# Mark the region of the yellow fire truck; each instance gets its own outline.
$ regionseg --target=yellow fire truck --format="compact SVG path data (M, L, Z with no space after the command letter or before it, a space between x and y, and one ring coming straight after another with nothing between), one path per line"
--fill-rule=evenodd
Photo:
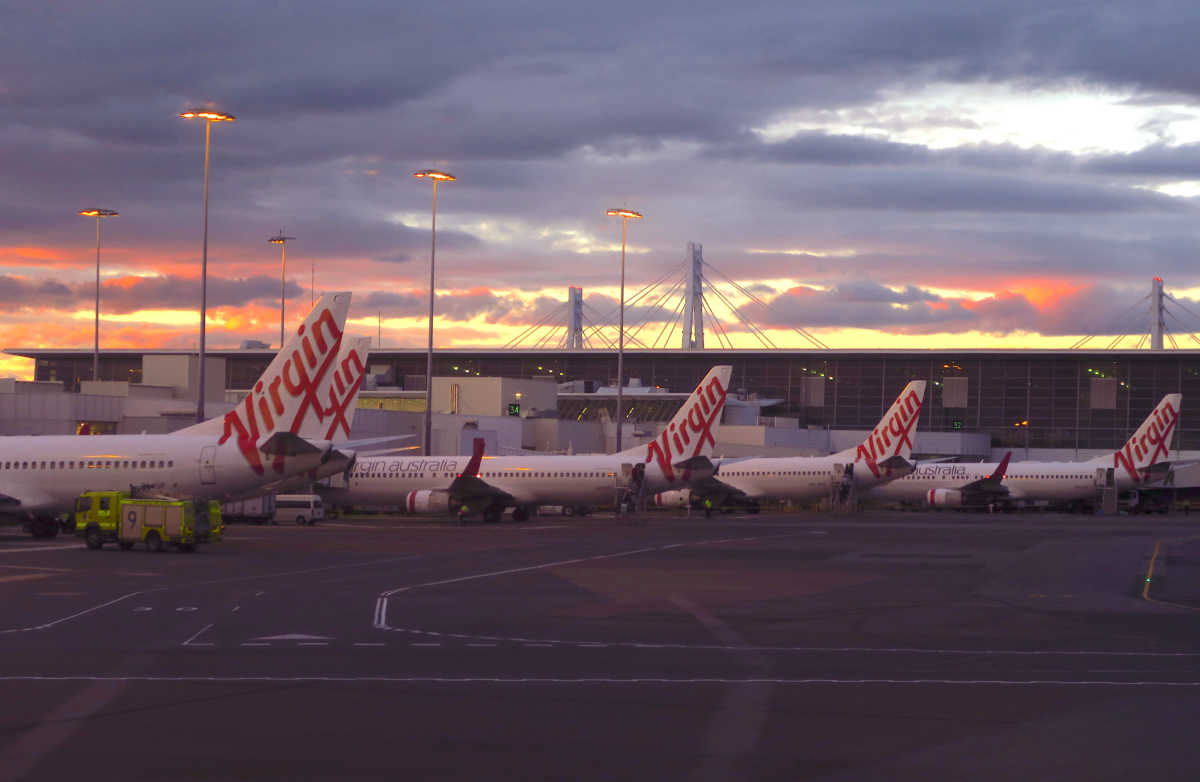
M138 542L144 542L147 551L161 551L170 544L182 551L193 551L198 540L208 539L211 535L208 514L202 514L198 520L194 501L186 500L132 498L127 492L109 491L84 492L76 501L75 534L84 538L89 549L101 549L106 542L116 542L122 549L129 550Z

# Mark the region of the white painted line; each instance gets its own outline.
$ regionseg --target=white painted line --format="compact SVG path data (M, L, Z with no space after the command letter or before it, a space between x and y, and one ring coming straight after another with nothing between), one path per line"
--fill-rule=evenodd
M524 643L523 646L531 648L554 648L558 645L551 643Z
M0 548L0 554L33 552L72 549L78 549L81 547L77 544L63 544L65 545L29 547L19 548Z
M383 647L387 645L383 642L355 642L352 646L359 647Z
M481 647L492 648L498 645L495 643L468 643L467 646L470 647Z
M0 634L35 631L46 629L102 609L133 597L163 590L163 586L151 589L136 591L67 616L38 625L28 627L0 629Z
M243 642L240 646L247 647L269 647L270 645L269 643L253 642Z
M585 642L577 645L581 648L607 648L611 645L607 643Z
M166 683L197 682L240 683L273 682L385 683L600 685L628 686L653 684L671 686L750 684L768 684L786 686L830 686L834 685L867 686L889 685L912 686L1029 687L1033 686L1124 688L1177 688L1200 689L1200 681L1158 681L1146 680L1130 681L1031 679L1024 680L917 678L910 679L876 678L733 678L718 677L698 678L633 677L571 677L413 676L281 675L52 675L31 674L27 675L0 675L0 681L45 682L158 682Z
M329 646L329 642L301 642L297 644L300 647L324 647Z
M612 553L551 562L530 566L483 573L410 585L396 588L380 593L377 599L372 625L377 629L392 630L387 624L387 604L390 597L396 594L420 588L440 586L512 574L528 572L567 565L618 558L688 546L712 545L736 541L794 537L797 533L787 533L779 535L765 535L747 539L733 538L712 539L682 542L660 546L654 546Z
M183 642L181 645L186 646L193 644L194 641L206 632L213 627L213 623L210 623Z
M415 647L439 647L443 645L440 643L414 642L409 645Z

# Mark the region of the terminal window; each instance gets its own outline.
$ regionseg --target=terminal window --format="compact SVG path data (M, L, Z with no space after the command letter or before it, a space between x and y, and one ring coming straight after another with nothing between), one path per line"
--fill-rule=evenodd
M1090 378L1090 409L1116 409L1117 385L1119 381L1115 378Z

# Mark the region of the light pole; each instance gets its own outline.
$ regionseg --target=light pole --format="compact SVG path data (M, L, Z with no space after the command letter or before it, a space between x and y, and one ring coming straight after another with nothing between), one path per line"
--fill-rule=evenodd
M433 336L435 291L436 220L437 204L437 190L439 182L454 182L457 178L446 172L430 169L414 172L413 176L419 179L430 179L433 184L431 238L430 282L429 299L428 336L424 430L424 455L428 456L431 452L432 407Z
M205 418L206 301L208 225L209 177L211 124L215 122L233 122L236 118L230 114L204 109L192 109L177 115L186 119L198 118L205 121L204 171L203 200L203 223L200 320L198 381L199 385L196 420L201 423Z
M280 324L280 339L281 351L285 341L285 302L286 280L286 245L287 241L296 239L294 237L284 235L281 228L278 234L268 239L269 243L281 245L281 301Z
M623 341L624 319L625 266L626 244L626 228L628 219L643 219L643 215L635 211L622 208L607 210L607 215L622 218L622 241L620 291L617 388L616 443L616 451L620 452L622 448L623 397Z
M96 208L85 210L81 210L77 213L81 216L96 218L96 268L95 301L94 347L92 373L92 380L99 381L99 315L100 293L100 257L101 235L101 221L105 218L118 216L118 211L107 209Z

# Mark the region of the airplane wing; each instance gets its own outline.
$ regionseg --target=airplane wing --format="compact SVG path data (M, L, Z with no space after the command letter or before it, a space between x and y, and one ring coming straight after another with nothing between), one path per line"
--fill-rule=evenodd
M956 488L965 496L974 499L987 497L992 498L1007 497L1010 493L1009 488L1002 483L1011 458L1012 452L1008 450L996 469L989 475Z
M486 442L483 438L475 438L473 442L473 454L466 467L451 483L448 489L453 504L474 507L489 505L497 502L510 503L516 501L512 495L482 480L478 475Z
M268 455L279 455L294 456L321 452L325 450L306 439L289 431L276 431L259 446L259 450Z
M689 470L691 475L688 485L692 497L701 501L708 500L715 507L726 505L750 505L754 503L753 498L744 491L721 480L717 477L722 464L713 464L707 457L700 456L672 465L677 469Z

